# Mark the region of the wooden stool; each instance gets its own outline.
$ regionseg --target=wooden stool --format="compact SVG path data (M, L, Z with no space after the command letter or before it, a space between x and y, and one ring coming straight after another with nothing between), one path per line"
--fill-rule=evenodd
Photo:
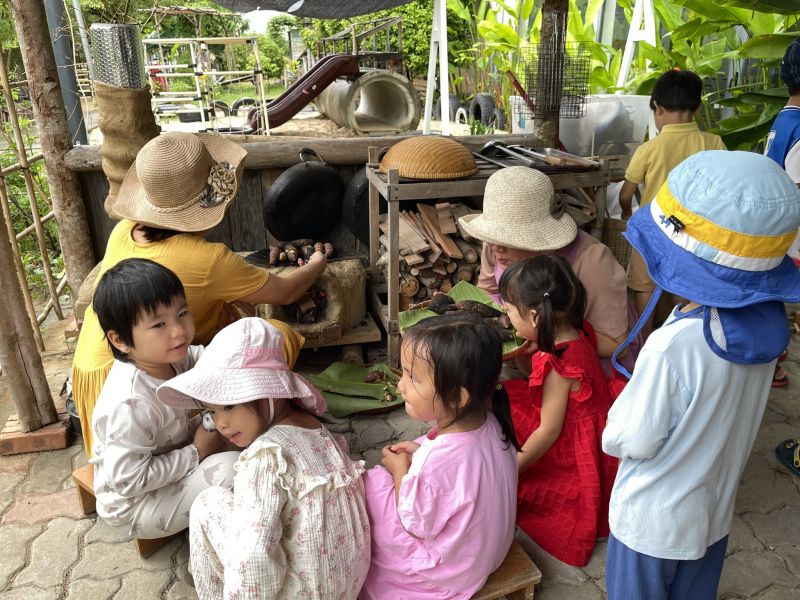
M471 600L492 600L503 597L513 600L534 600L534 586L541 581L542 575L538 568L518 543L514 541L503 563L491 574L482 588L473 596Z
M93 484L94 474L94 469L92 464L88 464L72 472L73 480L75 484L79 503L83 514L86 515L96 511L96 501ZM134 538L133 540L140 557L145 558L182 533L183 532L179 532L170 536L161 538L150 539Z

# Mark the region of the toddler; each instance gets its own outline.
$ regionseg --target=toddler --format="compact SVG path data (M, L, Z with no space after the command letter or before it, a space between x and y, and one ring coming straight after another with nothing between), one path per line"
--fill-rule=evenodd
M370 535L362 481L363 461L352 462L341 439L335 439L317 419L326 409L324 398L305 379L290 370L304 340L287 326L282 333L276 326L258 318L244 318L219 331L193 369L165 383L158 390L158 397L165 405L186 408L201 406L211 415L217 431L243 450L237 463L233 492L218 486L201 493L191 510L190 547L192 572L199 599L240 598L307 599L356 598L366 575L370 552Z
M790 341L783 302L800 301L800 272L786 254L800 224L800 192L783 170L771 159L751 152L706 151L693 155L675 168L652 202L629 219L626 236L643 258L657 287L654 301L662 289L690 300L675 309L665 324L649 337L640 354L631 379L612 407L603 436L603 450L622 459L610 502L610 535L607 553L606 578L609 600L714 599L723 565L737 487L764 412L776 359Z
M595 344L584 332L585 290L564 258L556 255L542 255L513 263L501 276L500 290L512 323L520 336L535 342L530 379L506 381L517 439L525 440L517 456L520 475L516 523L542 548L560 560L574 566L584 566L589 562L597 537L608 535L608 504L618 462L601 451L601 436L612 401L605 374L594 350Z
M191 503L201 491L212 485L230 487L233 482L233 467L239 452L222 450L233 449L219 434L199 428L199 419L190 420L188 410L168 408L156 400L156 389L162 382L190 369L201 354L202 346L190 346L195 329L181 282L172 271L148 259L125 259L105 272L94 293L93 302L101 327L115 359L92 416L94 481L98 515L112 525L128 528L131 537L154 538L167 536L188 528Z
M430 317L406 331L401 346L402 377L398 384L408 414L416 420L435 423L427 435L414 441L399 442L383 449L383 465L366 472L365 484L372 536L372 563L360 597L365 600L445 598L468 599L482 586L490 574L502 563L513 540L517 482L515 455L518 448L511 424L507 398L502 388L497 386L502 354L499 334L477 317Z

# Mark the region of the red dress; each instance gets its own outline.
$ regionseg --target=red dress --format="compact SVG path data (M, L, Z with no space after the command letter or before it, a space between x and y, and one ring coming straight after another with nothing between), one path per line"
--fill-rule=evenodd
M592 345L582 332L577 339L558 345L560 356L539 351L532 355L532 372L528 383L523 379L504 381L510 399L513 424L518 441L522 445L540 424L543 383L552 368L563 377L580 380L579 390L570 392L562 432L551 448L537 461L522 473L519 478L517 524L543 549L565 563L581 567L588 563L597 537L609 535L608 504L619 460L603 453L601 443L608 412L612 402L606 377Z

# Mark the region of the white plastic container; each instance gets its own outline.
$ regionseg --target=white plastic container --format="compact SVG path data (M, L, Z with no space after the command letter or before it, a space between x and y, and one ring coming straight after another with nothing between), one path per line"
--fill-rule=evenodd
M583 156L630 155L644 140L649 127L652 135L656 134L649 103L650 97L646 95L626 95L602 94L587 97L586 116L576 119L560 119L559 136L567 151Z
M532 133L534 130L534 124L532 116L523 99L519 96L513 95L509 97L509 113L508 117L511 123L511 128L512 134L519 134Z

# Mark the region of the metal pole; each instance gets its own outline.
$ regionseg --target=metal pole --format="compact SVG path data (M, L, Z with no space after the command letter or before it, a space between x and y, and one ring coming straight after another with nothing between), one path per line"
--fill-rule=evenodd
M72 4L78 25L80 38L86 61L90 79L94 81L94 75L93 60L91 54L86 28L80 4L80 0L72 0Z
M83 119L79 92L72 57L70 38L66 33L69 26L65 16L63 0L44 0L45 10L50 36L52 43L60 86L68 121L68 128L72 144L88 144L88 139Z

